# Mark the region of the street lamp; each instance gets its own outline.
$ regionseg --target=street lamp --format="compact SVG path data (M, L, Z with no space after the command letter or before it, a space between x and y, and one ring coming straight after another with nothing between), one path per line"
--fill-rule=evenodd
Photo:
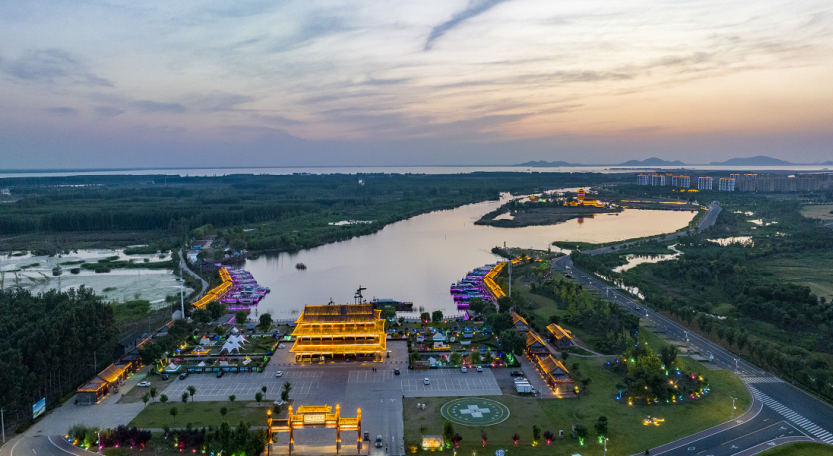
M730 399L731 397L733 403L732 406L732 419L734 419L735 409L736 409L735 402L738 399L730 396Z
M738 359L736 358L734 359L736 366L735 372L737 376L738 373Z
M609 439L606 437L605 436L603 441L604 445L604 456L606 456L606 450L607 450L606 446L607 442Z

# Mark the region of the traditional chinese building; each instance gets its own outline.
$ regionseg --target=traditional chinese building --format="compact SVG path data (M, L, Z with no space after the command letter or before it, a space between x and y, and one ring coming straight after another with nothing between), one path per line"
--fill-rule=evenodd
M538 358L537 363L537 369L541 372L548 384L556 394L561 394L573 392L574 388L574 383L572 378L570 377L569 372L563 364L552 356Z
M551 354L551 353L544 340L533 331L527 331L526 349L527 353L533 358L536 357L547 356Z
M525 332L529 331L529 326L527 322L523 317L516 313L512 312L511 316L513 320L513 323L515 330Z
M572 337L569 332L570 331L565 330L558 325L553 323L549 325L548 324L547 328L551 335L551 339L556 346L561 349L568 348L573 345Z
M296 339L290 351L295 353L296 361L314 361L327 357L372 357L377 361L382 361L386 346L386 336L384 328L384 321L380 316L381 310L374 309L372 304L346 304L342 305L307 305L296 323L296 327L292 334Z
M586 197L586 193L584 189L580 189L577 195L576 200L564 203L565 206L574 206L572 207L581 206L604 207L607 205L602 202L595 199Z

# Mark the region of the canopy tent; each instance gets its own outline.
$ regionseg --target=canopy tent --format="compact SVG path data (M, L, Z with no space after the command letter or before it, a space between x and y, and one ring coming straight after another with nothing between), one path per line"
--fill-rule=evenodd
M220 354L230 354L235 353L239 354L243 343L245 343L245 337L242 335L235 335L229 337L224 344L221 349Z

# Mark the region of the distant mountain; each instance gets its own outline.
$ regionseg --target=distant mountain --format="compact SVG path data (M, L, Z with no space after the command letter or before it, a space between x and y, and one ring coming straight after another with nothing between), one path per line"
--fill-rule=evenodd
M534 167L565 167L584 166L579 164L572 164L567 162L561 161L555 161L551 162L543 161L531 161L526 163L511 165L521 167L521 166Z
M637 160L630 160L626 162L620 164L619 166L633 166L637 167L658 166L683 166L686 164L678 160L672 161L668 161L664 160L654 157L641 161Z
M755 157L741 158L733 158L723 162L711 162L710 165L715 166L778 166L793 165L793 163L786 161L765 156L753 156Z
M833 161L825 161L827 162L819 163L819 165L833 165Z

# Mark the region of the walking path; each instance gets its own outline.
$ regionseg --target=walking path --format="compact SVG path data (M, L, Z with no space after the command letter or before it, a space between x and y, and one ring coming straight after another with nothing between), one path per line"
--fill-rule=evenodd
M197 279L201 281L202 285L202 289L197 298L198 299L204 295L207 291L209 283L201 277L190 270L186 263L184 259L183 252L182 250L179 251L180 261L180 268L188 274Z

